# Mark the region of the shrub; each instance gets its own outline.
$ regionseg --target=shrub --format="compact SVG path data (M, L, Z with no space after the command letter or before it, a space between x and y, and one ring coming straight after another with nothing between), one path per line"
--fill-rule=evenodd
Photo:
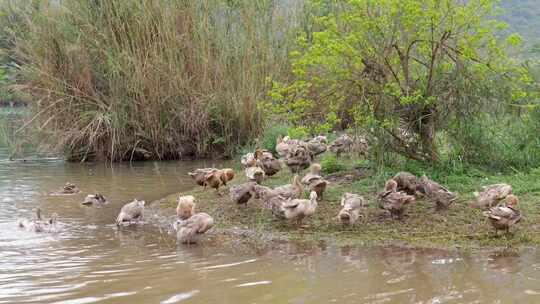
M322 171L327 174L338 172L345 170L345 165L337 158L335 154L327 153L323 156L323 157L321 161Z
M287 125L279 124L274 124L266 127L262 135L262 147L265 149L270 151L275 154L276 153L275 146L276 148L277 138L280 136L285 137L288 133L289 128Z

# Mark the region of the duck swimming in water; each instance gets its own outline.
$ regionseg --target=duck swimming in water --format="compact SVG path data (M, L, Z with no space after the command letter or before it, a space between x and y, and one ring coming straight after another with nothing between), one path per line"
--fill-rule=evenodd
M99 193L95 193L97 194L90 194L86 196L84 200L81 204L84 205L89 206L93 205L96 206L100 206L108 203L107 199L101 194Z
M129 225L133 223L140 223L143 219L143 213L145 206L145 201L135 199L131 202L126 204L121 208L120 212L117 217L116 222L117 226L128 224Z
M63 187L58 190L54 192L50 193L50 195L70 195L77 194L81 192L79 188L74 184L69 182L67 182Z
M191 244L198 243L201 236L209 230L214 226L214 221L212 217L206 213L197 213L185 220L180 219L175 223L175 227L177 231L177 238L179 242L186 244Z
M54 212L48 220L44 220L42 217L40 208L37 207L35 217L29 220L27 219L19 220L18 223L19 228L22 228L28 231L37 232L50 232L50 233L59 231L57 224L57 219L58 215Z

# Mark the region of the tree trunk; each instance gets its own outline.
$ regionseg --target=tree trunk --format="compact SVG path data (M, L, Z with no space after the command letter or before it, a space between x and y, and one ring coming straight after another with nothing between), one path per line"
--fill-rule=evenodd
M433 163L437 162L439 159L439 155L436 143L436 111L432 108L428 108L423 114L423 116L420 121L420 136L422 148L429 157L429 161Z

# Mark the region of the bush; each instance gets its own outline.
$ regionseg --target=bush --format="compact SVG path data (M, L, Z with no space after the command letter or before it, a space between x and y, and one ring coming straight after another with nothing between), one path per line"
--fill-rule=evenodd
M288 134L289 126L277 123L272 125L267 126L263 132L262 139L262 147L265 149L270 151L275 154L276 152L275 147L276 149L277 138L280 136L284 137Z

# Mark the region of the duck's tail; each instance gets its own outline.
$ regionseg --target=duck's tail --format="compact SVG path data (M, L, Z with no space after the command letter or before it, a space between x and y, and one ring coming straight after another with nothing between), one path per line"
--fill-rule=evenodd
M119 226L121 225L124 219L124 213L122 212L121 211L117 217L116 221L116 225Z

